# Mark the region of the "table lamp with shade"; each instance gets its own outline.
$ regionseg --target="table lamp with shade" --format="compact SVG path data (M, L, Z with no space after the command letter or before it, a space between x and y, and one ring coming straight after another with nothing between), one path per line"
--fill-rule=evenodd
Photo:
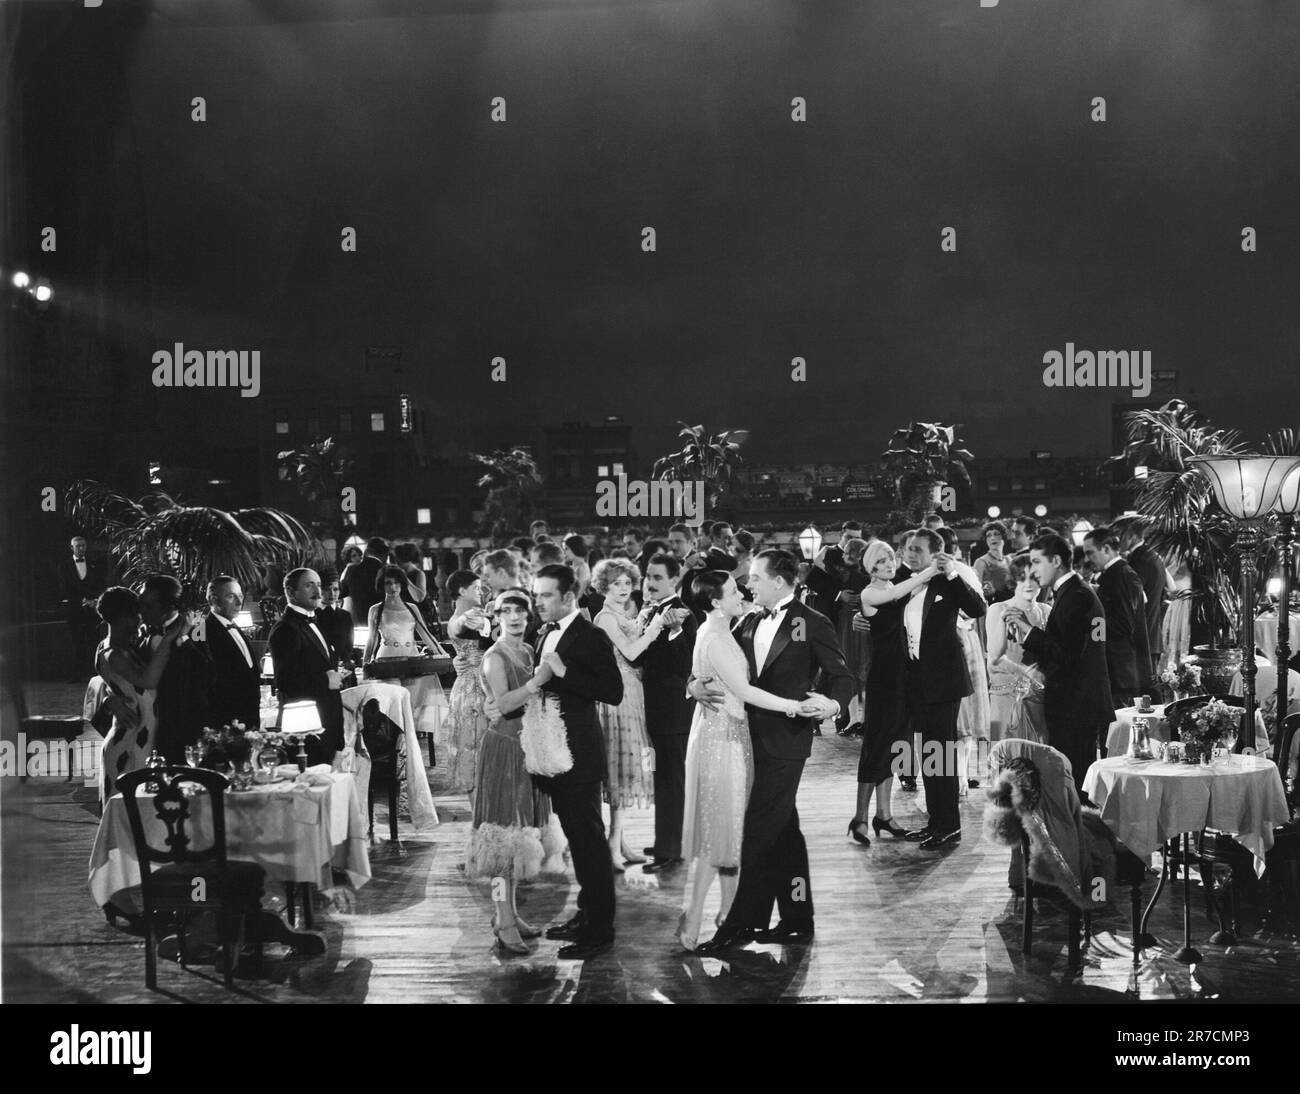
M1094 527L1089 520L1080 518L1073 526L1071 530L1071 538L1073 542L1073 546L1081 546L1088 534L1094 530Z
M307 757L305 749L305 739L309 736L317 735L323 732L319 711L315 702L310 700L302 700L283 704L281 708L276 728L278 732L287 737L295 738L298 743L298 752L295 758L301 771L305 771L307 766Z
M1274 456L1251 454L1189 457L1187 464L1208 479L1218 505L1236 521L1235 547L1241 566L1241 602L1240 637L1245 708L1243 726L1255 726L1257 669L1254 654L1255 587L1257 559L1262 524L1279 500L1280 487L1300 468L1300 456ZM1284 716L1286 711L1285 690L1287 674L1280 670L1278 675L1283 692L1279 713ZM1253 733L1248 729L1238 735L1236 750L1240 752Z
M1278 751L1282 748L1283 726L1288 712L1288 671L1291 654L1289 624L1290 600L1294 576L1294 523L1296 514L1300 511L1300 467L1288 473L1281 483L1273 508L1279 519L1280 528L1277 545L1281 574L1277 590L1277 642L1276 646L1277 690L1276 728L1274 742L1274 761L1282 763ZM1270 593L1274 584L1270 581Z

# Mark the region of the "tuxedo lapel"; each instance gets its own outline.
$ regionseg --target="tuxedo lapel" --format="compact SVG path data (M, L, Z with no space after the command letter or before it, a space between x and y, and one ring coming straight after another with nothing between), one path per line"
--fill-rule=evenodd
M563 630L557 643L555 653L561 657L576 640L578 633L578 628L587 621L579 616Z
M781 622L773 639L763 666L758 675L762 676L786 648L791 640L790 634L792 627L792 621L795 615L795 602L791 602L785 612Z
M313 621L297 612L287 611L287 615L294 620L303 633L304 639L308 646L319 654L327 664L332 664L333 659L328 647L323 647L312 628Z

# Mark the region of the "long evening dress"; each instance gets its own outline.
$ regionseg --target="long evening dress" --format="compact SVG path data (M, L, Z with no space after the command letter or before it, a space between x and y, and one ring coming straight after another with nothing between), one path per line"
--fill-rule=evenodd
M903 615L907 597L877 606L875 613L869 616L871 651L865 689L865 713L862 744L858 768L858 782L875 785L892 775L896 755L900 760L899 773L909 773L911 769L906 757L895 749L896 741L911 744L904 725L901 694L903 666Z
M454 651L453 665L457 675L450 694L449 715L444 724L445 732L439 741L440 748L439 765L447 772L447 789L461 791L473 790L476 784L475 771L478 748L488 725L484 707L486 697L481 670L484 651L478 636L468 638L449 638Z
M711 676L725 695L717 710L711 711L697 703L688 740L685 770L685 798L682 849L686 860L698 859L715 868L739 868L744 818L753 779L752 743L743 701L727 689L715 667L714 656L729 657L744 667L745 655L729 631L720 630L698 636L693 654L693 673L696 677Z
M139 724L132 729L114 717L111 731L104 740L101 757L101 804L117 793L115 780L128 772L141 769L154 749L157 727L154 690L138 690L122 676L108 667L109 640L105 639L95 651L96 672L112 685L117 694L139 717ZM145 667L143 659L134 649L127 652L136 661L141 669Z
M612 807L647 806L653 802L654 753L646 729L644 695L640 668L631 664L615 645L615 655L622 678L624 693L622 702L615 706L597 702L596 709L606 741L607 777L606 786L607 800ZM636 620L618 616L603 608L594 622L605 616L613 619L627 638L634 641L641 637L642 629Z
M563 835L551 811L548 795L536 788L525 766L524 755L519 739L523 713L522 708L486 726L477 750L476 783L471 830L466 851L466 876L477 879L505 877L522 882L543 873L563 873ZM505 662L508 691L520 688L533 676L532 653L526 646L518 651L499 641L487 651L478 654L480 664L487 654L500 655Z
M1030 675L1001 665L1004 660L1023 665L1023 645L1008 638L1007 647L997 666L989 670L990 722L990 741L1019 738L1042 743L1047 743L1043 698L1044 693L1041 673L1031 668ZM1030 626L1045 627L1050 610L1050 604L1034 602L1025 612ZM991 606L990 612L1003 612L1007 602Z

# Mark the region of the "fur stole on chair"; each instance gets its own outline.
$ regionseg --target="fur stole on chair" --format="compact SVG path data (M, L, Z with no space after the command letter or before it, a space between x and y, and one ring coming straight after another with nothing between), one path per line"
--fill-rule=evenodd
M1089 902L1083 893L1076 869L1070 865L1051 836L1039 807L1041 796L1041 780L1036 765L1028 759L1017 757L996 774L987 792L989 801L984 814L984 833L992 841L1013 847L1020 845L1024 834L1028 834L1030 849L1029 875L1033 881L1054 887L1080 908L1089 908Z

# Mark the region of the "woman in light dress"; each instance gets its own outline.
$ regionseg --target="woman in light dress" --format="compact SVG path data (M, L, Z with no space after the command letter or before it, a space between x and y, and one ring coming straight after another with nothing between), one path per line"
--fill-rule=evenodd
M957 750L960 796L966 798L968 789L979 788L980 750L982 741L986 752L990 729L989 687L984 648L980 633L979 621L960 613L957 622L957 630L962 646L972 691L960 702L957 725ZM953 555L955 572L977 592L983 595L981 578L972 567L963 561L955 531L945 527L938 530L945 543L945 551ZM974 759L976 777L970 777L970 760ZM997 540L995 536L988 539L990 545Z
M1041 589L1031 573L1028 554L1021 554L1011 558L1010 567L1015 592L1011 600L990 604L987 617L990 712L990 736L993 741L1015 738L1047 743L1046 727L1043 703L1043 677L1039 670L1023 663L1023 634L1016 637L1009 633L1004 614L1010 608L1019 608L1033 626L1045 627L1051 605L1036 600Z
M541 932L523 920L516 908L517 885L544 872L563 871L563 839L553 821L548 795L536 789L526 767L519 737L524 707L532 693L526 686L533 677L533 652L524 639L532 606L530 596L520 588L499 593L492 611L502 630L499 639L482 654L482 678L503 715L486 727L479 746L471 831L466 854L466 876L472 879L493 881L494 914L492 925L498 948L510 954L529 954L525 939L536 938ZM543 666L537 677L542 683L552 675L549 667Z
M687 747L682 855L692 864L685 905L676 934L683 949L694 951L698 944L705 903L715 876L721 876L721 908L715 923L722 923L729 911L738 883L744 817L753 779L752 747L745 704L790 715L799 713L800 701L782 698L750 684L746 657L729 627L744 612L747 606L732 575L723 571L706 571L693 575L685 602L692 610L705 613L694 647L692 673L697 677L713 677L725 695L714 711L697 704Z
M1190 653L1191 635L1192 576L1186 559L1176 555L1171 565L1166 567L1169 602L1162 624L1162 646L1161 663L1158 668L1161 673L1169 668L1177 668L1183 657Z
M437 739L441 764L447 776L447 786L450 790L475 792L474 763L476 751L488 724L484 708L486 698L482 673L483 654L492 644L490 638L491 620L482 607L483 585L478 574L470 570L457 570L449 576L445 587L454 604L446 630L454 652L453 664L456 674L449 701L449 714L444 724L444 734Z
M405 598L409 587L406 575L400 566L386 566L379 576L385 599L370 608L368 619L370 635L363 657L363 664L391 658L414 658L422 655L445 656L444 652L420 615ZM447 712L448 702L437 674L403 677L392 681L404 687L409 693L417 732L430 734L436 739Z
M96 672L112 687L113 722L102 748L101 805L116 793L116 780L123 775L142 768L154 749L157 726L155 707L155 691L178 639L185 635L191 620L181 612L162 636L151 657L141 645L141 618L138 596L130 590L119 586L106 590L97 601L97 613L109 627L109 634L97 649L95 657Z
M658 637L664 625L661 612L643 627L634 616L627 615L631 594L640 584L640 570L629 559L601 559L592 575L592 590L605 598L602 608L591 621L611 638L624 687L623 701L616 706L596 702L596 709L606 741L607 771L606 791L610 809L608 840L614 872L622 873L626 865L646 862L645 858L629 849L623 835L624 810L633 805L646 806L653 803L654 756L646 728L644 698L640 667L633 664Z

